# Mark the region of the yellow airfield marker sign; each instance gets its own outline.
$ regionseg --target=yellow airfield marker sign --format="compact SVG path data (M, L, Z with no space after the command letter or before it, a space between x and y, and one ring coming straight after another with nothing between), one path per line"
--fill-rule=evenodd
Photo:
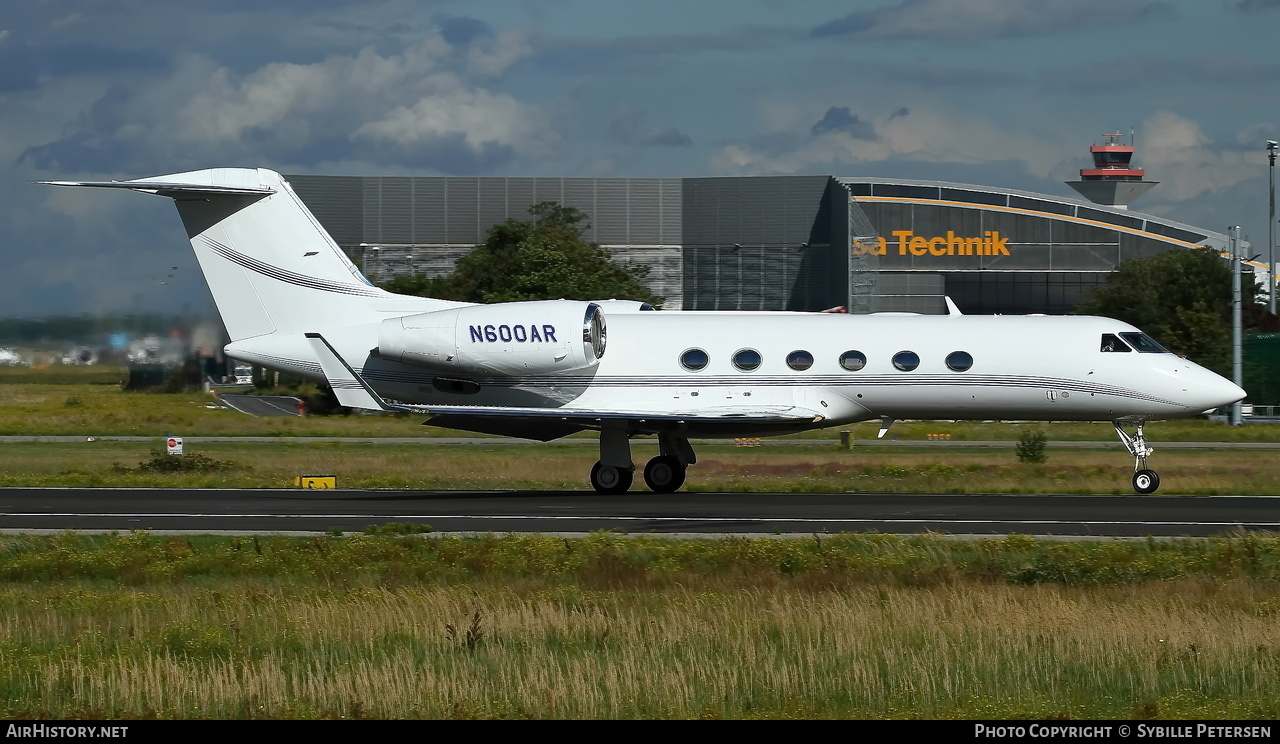
M302 475L294 478L294 485L301 488L314 489L331 489L336 488L336 476L312 476Z

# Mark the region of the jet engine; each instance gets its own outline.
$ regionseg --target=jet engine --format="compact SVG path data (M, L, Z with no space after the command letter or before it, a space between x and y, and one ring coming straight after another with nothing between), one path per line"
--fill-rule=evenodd
M604 315L599 305L591 302L555 300L475 305L393 318L383 321L379 330L377 354L382 357L430 368L441 373L508 376L548 374L587 370L595 366L605 352L606 330Z

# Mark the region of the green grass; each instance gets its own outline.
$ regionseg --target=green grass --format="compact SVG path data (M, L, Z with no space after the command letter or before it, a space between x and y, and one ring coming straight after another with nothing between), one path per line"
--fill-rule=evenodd
M185 436L314 436L407 437L453 436L457 433L421 425L422 418L396 415L307 416L255 417L218 407L212 394L200 392L166 394L123 391L112 385L22 383L0 385L0 435L162 436L169 432Z
M127 371L108 367L52 367L42 370L19 367L0 367L0 435L161 436L170 432L185 436L328 436L385 437L484 436L421 425L423 417L359 412L348 416L254 417L215 407L214 396L203 392L165 394L121 391L117 383ZM1118 441L1109 423L1052 422L1034 423L907 421L896 423L886 436L889 440L926 441L941 434L954 441L1017 441L1027 427L1044 430L1050 441ZM1185 419L1149 424L1147 432L1152 442L1171 441L1280 442L1280 424L1254 424L1238 427L1201 419ZM836 443L842 430L850 430L857 445L875 442L879 422L867 422L788 436Z
M128 368L109 365L56 365L33 367L0 365L0 385L19 384L58 385L107 385L120 387L128 378Z
M1201 539L1114 541L1052 541L1021 535L981 540L951 540L935 533L909 537L868 533L820 534L798 539L711 538L681 540L650 536L622 536L601 532L573 539L535 535L421 537L413 526L392 524L350 536L158 536L142 531L102 534L0 535L0 579L12 583L103 582L133 586L167 585L229 579L271 580L281 585L378 586L426 582L446 583L535 581L541 584L596 588L666 586L688 580L723 587L776 583L783 578L800 580L811 588L841 589L860 585L926 587L964 580L1023 586L1053 584L1071 587L1114 587L1175 580L1258 581L1270 591L1280 587L1280 537L1258 532ZM1280 598L1271 597L1266 614L1280 612Z
M298 475L334 475L339 488L587 490L587 473L599 455L593 442L514 445L468 445L313 442L302 439L280 443L186 442L182 461L189 469L161 469L170 456L153 454L164 448L161 437L149 442L13 442L0 444L0 486L89 487L288 488ZM1119 450L1049 449L1047 463L1019 463L1014 448L967 450L939 449L922 451L892 447L856 447L845 452L832 443L816 442L811 446L796 445L743 448L727 445L700 445L698 464L691 466L685 491L883 493L1131 493L1129 458ZM1152 462L1162 475L1162 494L1229 494L1272 495L1280 493L1280 458L1242 450L1168 450L1160 451ZM658 453L655 439L643 438L632 441L633 459L640 464Z
M528 536L466 538L375 535L301 538L94 536L68 534L0 538L0 714L5 717L180 718L674 718L1275 719L1280 712L1280 539L1255 535L1169 542L1053 543L1020 536L980 541L950 541L938 536L834 535L802 539L669 540L596 534L580 539Z

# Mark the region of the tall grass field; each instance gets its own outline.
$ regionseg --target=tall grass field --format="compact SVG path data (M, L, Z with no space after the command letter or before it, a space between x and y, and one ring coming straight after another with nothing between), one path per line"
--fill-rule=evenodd
M668 540L600 534L574 539L535 536L447 537L376 534L302 538L244 537L87 536L68 533L51 536L0 536L0 716L72 718L1056 718L1276 718L1280 713L1280 539L1253 535L1172 542L1041 542L1025 537L958 542L934 536L841 535L794 539Z

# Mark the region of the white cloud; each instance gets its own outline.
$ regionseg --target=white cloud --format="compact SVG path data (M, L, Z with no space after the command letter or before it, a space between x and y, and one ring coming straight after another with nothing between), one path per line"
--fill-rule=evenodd
M488 146L497 145L536 155L545 154L552 137L542 116L533 108L525 105L508 95L464 88L451 76L441 76L436 80L442 90L422 98L411 106L398 106L381 119L363 124L352 135L352 139L388 143L408 147L450 136L460 135L468 147L478 153Z
M10 35L10 31L7 29L0 29L0 44L3 44Z
M522 28L502 31L490 37L485 37L472 44L468 51L468 69L481 77L494 78L500 77L516 62L530 55L533 50L529 40L530 33Z
M980 116L956 110L926 107L914 107L904 116L900 110L885 112L871 119L876 134L874 138L859 137L848 131L828 131L815 136L807 136L808 126L796 127L806 135L782 136L762 144L739 142L725 146L711 158L713 170L725 174L786 174L818 169L902 159L928 162L969 164L996 161L1016 160L1021 162L1028 173L1037 177L1047 177L1063 158L1059 147L1021 129L1008 129Z
M1151 193L1162 201L1178 202L1195 198L1207 193L1223 191L1241 182L1257 176L1256 169L1248 167L1250 161L1264 162L1258 154L1250 158L1246 153L1222 147L1205 134L1199 123L1169 111L1158 111L1143 122L1138 141L1141 146L1135 158L1135 164L1146 169L1150 178L1163 184Z
M416 168L451 173L474 172L552 153L560 140L542 106L487 87L481 80L497 76L529 51L527 33L496 33L480 53L462 54L433 29L396 53L384 52L370 46L350 54L332 54L314 62L273 61L242 73L198 53L178 56L173 67L148 81L97 88L96 99L68 124L59 140L29 146L17 156L41 172L65 172L114 168L157 173L232 163L256 165L303 173L320 164L362 162L374 169L410 164Z
M435 33L398 55L382 57L370 46L354 56L332 56L314 64L270 63L237 81L226 67L214 73L204 89L185 106L180 116L184 137L211 142L236 140L248 130L288 125L296 136L307 136L313 117L320 115L346 118L384 107L398 96L413 92L450 52L450 47Z

